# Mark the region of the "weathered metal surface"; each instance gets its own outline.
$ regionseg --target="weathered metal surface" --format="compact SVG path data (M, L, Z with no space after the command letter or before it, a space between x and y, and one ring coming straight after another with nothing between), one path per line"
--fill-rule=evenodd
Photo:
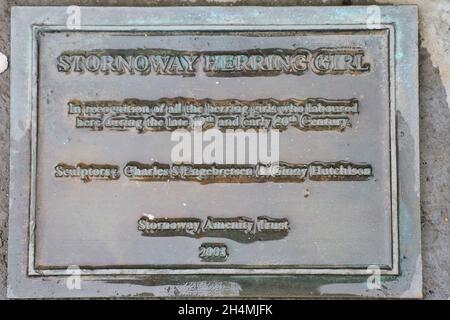
M326 295L420 297L421 291L420 235L418 205L417 48L416 32L417 20L415 7L382 7L379 24L368 24L366 8L82 8L80 26L68 26L63 8L13 9L13 56L11 144L11 211L9 263L9 295L18 297L91 296L169 296L179 294L189 296L311 296ZM229 129L256 130L279 130L279 163L208 163L194 158L190 163L174 163L172 132L181 129L192 135L214 128L223 133ZM71 290L64 279L80 268L82 288ZM367 285L367 278L381 276L382 287Z

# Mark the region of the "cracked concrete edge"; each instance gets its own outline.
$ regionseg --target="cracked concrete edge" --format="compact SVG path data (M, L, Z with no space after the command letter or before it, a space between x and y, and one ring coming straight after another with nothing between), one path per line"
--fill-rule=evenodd
M420 109L419 113L420 121L421 192L422 251L423 261L424 286L423 290L426 297L432 299L450 299L450 225L449 221L450 205L450 125L450 109L446 102L448 97L441 79L439 70L432 65L429 51L423 46L420 51L420 78L422 82L419 100Z
M0 74L0 299L4 299L6 295L6 267L7 245L7 227L8 201L9 197L8 193L9 187L9 69ZM9 3L0 0L0 52L9 58Z
M425 1L409 0L402 0L401 4L417 4L419 8L419 24L421 36L421 47L426 48L430 55L433 66L439 70L442 83L446 93L447 106L450 107L450 65L449 61L450 43L450 4L448 0L429 0ZM381 0L377 0L377 3L382 4L392 3L397 1Z
M450 1L444 0L302 0L147 0L60 0L57 5L131 5L135 6L182 5L331 5L417 4L419 8L421 48L420 53L420 119L421 181L422 239L424 293L425 299L450 299L450 225L449 221L450 205L450 60L449 26L450 22ZM9 69L0 74L0 299L6 299L6 266L9 166ZM10 7L14 5L55 5L53 0L0 0L0 51L9 58L10 31Z

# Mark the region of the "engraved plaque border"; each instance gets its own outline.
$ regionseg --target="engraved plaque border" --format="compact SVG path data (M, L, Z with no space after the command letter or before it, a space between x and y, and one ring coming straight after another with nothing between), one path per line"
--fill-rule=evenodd
M397 208L396 144L395 123L395 98L393 94L395 91L394 82L389 80L394 76L394 64L392 54L393 39L395 31L392 24L381 24L369 30L366 25L283 25L255 26L249 25L235 26L231 25L219 26L183 26L179 25L167 26L110 26L102 28L100 32L115 32L126 33L155 31L160 32L174 31L193 32L212 32L219 30L223 33L237 31L255 32L262 31L279 31L283 32L296 31L320 31L326 26L326 31L384 31L388 32L389 82L390 152L390 173L392 240L392 266L381 266L380 274L393 275L398 274L398 236L397 225L398 221ZM190 267L174 265L169 268L150 266L144 268L138 266L120 267L110 266L105 268L91 267L83 269L83 274L89 275L172 274L303 274L316 274L327 275L331 274L346 275L367 274L367 266L355 267L344 267L319 266L311 268L294 265L285 266L261 267L246 265L225 265L221 267L214 267L203 264ZM65 275L68 266L61 266L49 268L36 268L35 263L35 235L34 231L37 224L35 202L37 191L36 187L37 163L37 126L38 106L37 99L38 95L37 86L33 86L31 124L31 188L28 260L28 275ZM38 83L39 71L37 67L39 56L39 33L53 32L74 31L66 26L39 26L33 25L33 32L33 82ZM75 31L80 32L99 32L97 27L82 26Z
M398 113L396 99L406 108L405 99L413 106L417 106L417 94L408 98L397 99L399 90L403 91L411 86L417 91L417 74L411 79L403 78L401 83L396 73L399 69L396 59L399 52L396 43L403 41L410 24L401 18L397 7L381 7L384 14L382 23L376 26L363 24L365 11L360 8L321 7L317 8L294 7L286 8L260 8L250 7L238 8L199 7L195 8L165 8L173 12L173 23L164 18L156 18L164 8L108 8L110 15L97 21L96 15L88 16L88 22L75 31L281 31L344 30L348 31L363 30L388 30L390 113L390 129L392 244L392 268L381 269L381 274L389 279L401 276L402 262L408 255L400 246L402 240L411 233L415 247L411 251L420 258L420 233L417 222L417 212L407 212L412 218L403 234L399 224L399 205L397 187L397 155L402 156L401 145L397 154L397 134L396 117ZM13 288L25 288L37 278L58 279L66 274L66 268L36 269L34 265L35 196L37 120L37 69L38 49L37 32L66 31L72 30L61 23L64 16L63 8L47 7L37 8L15 7L12 12L13 58L11 129L11 181L9 271L8 296L15 296ZM334 276L343 279L351 278L358 282L367 273L367 268L241 268L204 268L195 266L189 269L177 268L158 269L122 268L86 269L81 273L88 278L94 280L114 278L124 282L127 278L147 275L183 277L196 276L200 274L225 279L229 276L248 275L273 275L293 277L305 280L301 277L318 277L327 283L323 276L328 276L328 282L335 282ZM418 132L412 132L413 137L411 154L417 161L414 172L418 189ZM122 10L127 10L143 18L137 23L131 18L116 24ZM31 175L27 175L16 170L16 162L29 163ZM24 207L24 199L27 204L29 216L24 220L13 214ZM18 296L52 296L48 290L22 293ZM417 68L417 46L406 64ZM401 6L410 13L406 18L417 18L416 8L412 6ZM417 110L412 110L407 124L416 127ZM281 11L280 23L272 23L271 10ZM212 21L209 15L213 11L224 16L218 21ZM89 291L89 296L111 296L107 291L98 293ZM412 297L418 295L417 284L419 280L415 279ZM307 19L304 11L311 11L317 17ZM19 89L26 89L27 97L19 97ZM26 31L26 35L15 38L18 31ZM18 177L29 183L24 185L14 179ZM309 295L287 292L281 295ZM74 296L69 291L58 296ZM20 264L21 268L14 270L14 263ZM94 12L104 8L88 8ZM329 24L323 24L324 19L331 20ZM414 211L419 208L413 202ZM13 279L21 279L14 284ZM19 49L23 51L19 57ZM25 246L24 252L19 251Z

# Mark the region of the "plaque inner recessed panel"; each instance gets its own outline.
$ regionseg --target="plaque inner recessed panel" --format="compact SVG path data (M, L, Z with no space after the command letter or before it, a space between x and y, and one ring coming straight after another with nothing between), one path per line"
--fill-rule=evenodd
M35 236L30 245L36 270L64 270L69 264L97 269L141 270L168 269L181 270L214 268L223 273L234 273L254 269L277 273L291 270L333 269L338 270L365 270L368 265L377 265L386 270L393 270L396 259L396 185L392 122L392 54L390 50L390 29L370 30L332 30L324 31L305 30L283 31L105 31L41 30L36 33L37 88L35 152L33 160L35 167ZM131 115L123 127L113 127L123 118L102 114L102 121L113 119L100 129L91 123L99 114L79 116L79 108L102 107L127 106L127 102L144 107L156 102L176 105L177 99L183 102L221 104L232 99L251 108L263 103L280 106L287 101L306 101L303 105L319 106L322 100L327 107L348 102L345 128L319 127L286 126L279 134L279 161L293 164L313 164L317 163L352 164L366 164L371 174L365 179L303 179L297 181L219 181L203 183L190 179L132 179L124 172L130 163L172 165L173 130L156 126L159 130L142 130ZM264 61L252 61L260 73L236 68L236 60L221 61L221 73L206 65L209 56L255 55L266 56L302 52L306 60L282 60L286 65L291 62L292 72L270 73ZM145 216L148 228L152 222L185 223L204 223L229 218L226 223L241 223L243 229L216 234L185 229L169 234L144 234L139 221ZM119 175L101 179L60 176L68 167L80 171L82 167L115 171ZM220 244L227 253L221 259L202 260L198 249L206 243ZM265 238L254 234L255 225L262 217L273 219L284 232L270 231ZM324 71L328 61L318 61L325 49L341 57L332 72ZM172 64L168 67L157 72L157 62ZM111 70L121 58L122 72ZM164 55L178 57L179 61L164 61ZM175 228L186 228L179 223Z

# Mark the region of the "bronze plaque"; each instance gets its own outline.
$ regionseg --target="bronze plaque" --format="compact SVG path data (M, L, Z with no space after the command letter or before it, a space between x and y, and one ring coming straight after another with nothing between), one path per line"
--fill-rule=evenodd
M13 9L13 53L12 160L12 212L21 212L12 220L9 264L20 261L21 269L10 272L9 296L71 297L76 296L313 296L317 295L394 296L420 296L420 241L416 191L410 187L418 188L417 149L417 49L413 40L402 39L406 28L417 28L415 7L376 7L384 13L376 23L368 22L369 8L151 8L74 8L68 13L61 8ZM80 14L78 23L68 23L70 15ZM40 279L50 280L41 288L35 283ZM409 161L400 168L399 161Z

